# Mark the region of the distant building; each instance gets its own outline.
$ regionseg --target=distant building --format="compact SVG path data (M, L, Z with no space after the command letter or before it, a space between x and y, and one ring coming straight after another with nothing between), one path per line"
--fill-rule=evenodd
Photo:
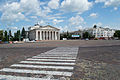
M94 27L92 28L87 30L89 33L95 36L95 38L103 38L101 37L106 38L110 38L114 36L115 30L113 29L100 27Z
M29 31L28 32L28 36L30 40L60 40L60 29L53 27L49 25L45 26L41 26L38 24L34 25L33 27L29 27L28 29Z
M82 39L83 37L83 31L79 30L77 31L71 32L72 35L79 35Z

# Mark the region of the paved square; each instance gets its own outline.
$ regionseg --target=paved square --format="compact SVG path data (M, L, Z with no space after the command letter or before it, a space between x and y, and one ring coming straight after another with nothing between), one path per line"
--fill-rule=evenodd
M58 80L63 77L65 78L69 78L70 79L71 75L72 77L74 66L75 66L75 62L78 52L78 47L60 47L56 48L41 54L36 56L34 56L31 58L29 58L24 61L19 62L18 64L14 64L12 65L8 68L4 68L0 70L1 73L0 78L0 79L13 80L22 80L20 79L25 80L46 80L53 79ZM29 74L29 78L28 76L21 76L21 73L22 74ZM36 75L40 75L42 76L37 76L37 79L36 77L35 79ZM20 76L19 75L15 75L13 74L18 74L16 73L20 74ZM52 77L51 79L48 75L52 76ZM32 75L33 73L34 75L34 76ZM41 70L42 69L44 70ZM49 77L46 77L47 76Z
M13 44L4 44L0 45L0 80L47 80L119 80L120 78L120 41L94 41L85 41L81 40L83 41L42 41L37 43L33 43Z

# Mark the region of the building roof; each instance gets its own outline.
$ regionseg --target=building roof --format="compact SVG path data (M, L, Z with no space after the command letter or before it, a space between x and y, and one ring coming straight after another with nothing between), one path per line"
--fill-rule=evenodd
M35 24L34 26L28 28L28 30L32 30L43 29L52 29L61 30L57 28L49 25L45 26L40 26L39 24Z

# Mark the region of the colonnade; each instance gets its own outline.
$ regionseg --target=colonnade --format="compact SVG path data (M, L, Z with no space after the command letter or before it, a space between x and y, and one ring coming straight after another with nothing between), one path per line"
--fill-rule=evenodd
M60 40L60 36L59 32L55 31L36 31L36 40Z

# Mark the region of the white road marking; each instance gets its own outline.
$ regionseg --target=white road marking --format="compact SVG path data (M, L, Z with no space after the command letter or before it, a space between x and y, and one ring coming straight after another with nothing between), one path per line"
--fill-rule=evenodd
M14 64L10 66L13 67L20 67L33 68L46 68L59 69L64 69L73 70L73 67L61 66L51 66L39 65L33 65L21 64Z
M59 80L57 79L51 79L39 78L27 77L21 77L17 76L5 75L0 75L0 80Z
M76 58L78 56L72 55L62 55L58 54L60 55L57 55L53 54L55 55L51 54L49 55L38 55L38 57L59 57L57 56L62 57L72 57Z
M30 60L37 61L35 60L40 61L62 61L71 62L69 61L74 62L76 61L74 60L66 60L54 59L37 59L33 58L29 58L26 60Z
M77 54L77 52L52 52L50 53L48 52L43 54Z
M66 63L58 62L45 62L33 61L22 61L19 63L27 63L40 64L49 64L62 65L75 65L75 63L68 63L64 62Z
M40 70L42 71L37 70L33 70L19 69L12 69L8 68L4 68L0 70L0 71L9 72L23 73L27 73L38 74L44 74L57 75L66 76L70 76L74 73L71 72L59 71L48 71Z
M75 54L42 54L40 55L36 55L38 56L47 55L45 56L54 55L52 56L56 55L61 56L66 56L71 57L69 56L73 57L77 55Z
M76 57L76 54L42 54L40 55L36 55L39 56L62 56L65 57L63 56L68 57Z
M49 57L38 56L34 56L31 58L52 58L65 59L77 59L74 57L51 57L47 56Z

